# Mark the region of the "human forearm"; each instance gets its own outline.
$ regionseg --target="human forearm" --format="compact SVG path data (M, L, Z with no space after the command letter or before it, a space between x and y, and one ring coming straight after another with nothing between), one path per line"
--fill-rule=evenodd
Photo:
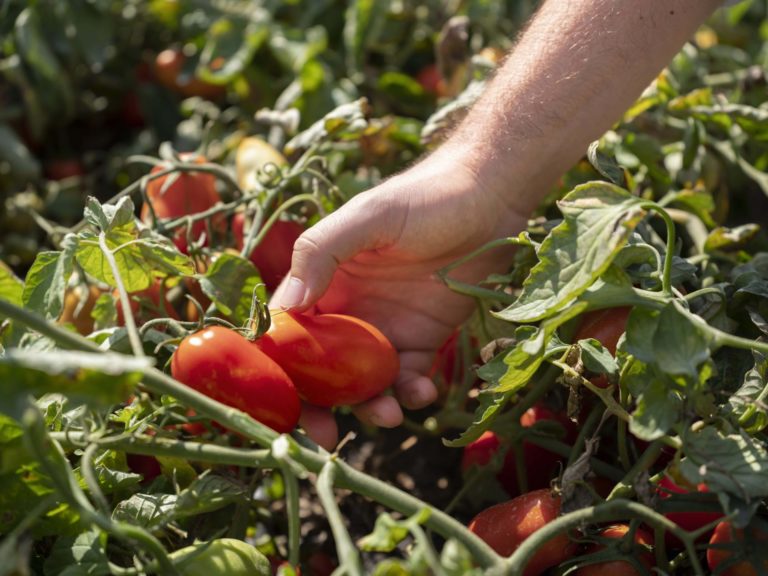
M715 0L547 0L537 13L489 87L444 147L442 153L460 157L462 162L477 174L485 188L498 192L516 212L527 213L534 208L556 179L583 155L589 142L601 136L622 114L692 35L696 29L722 2Z

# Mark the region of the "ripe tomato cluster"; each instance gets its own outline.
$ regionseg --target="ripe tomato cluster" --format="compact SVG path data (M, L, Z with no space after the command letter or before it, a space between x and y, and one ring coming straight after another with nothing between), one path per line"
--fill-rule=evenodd
M185 338L171 360L171 370L174 378L220 402L239 409L279 432L288 432L296 426L300 413L300 398L312 404L325 407L360 403L380 393L393 383L399 369L398 355L391 344L375 327L354 317L336 314L309 315L290 312L275 312L268 332L254 342L234 331L220 326L208 327Z

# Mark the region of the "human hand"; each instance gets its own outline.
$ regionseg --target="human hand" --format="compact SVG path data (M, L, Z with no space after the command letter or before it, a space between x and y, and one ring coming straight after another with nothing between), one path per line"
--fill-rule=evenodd
M449 289L433 275L439 269L495 238L516 233L524 227L528 217L510 208L500 194L491 189L475 174L463 165L456 153L438 151L412 168L357 196L304 233L295 244L291 272L274 294L271 306L327 313L344 313L366 320L380 329L399 352L400 373L392 388L393 396L378 396L352 408L361 421L383 427L395 427L403 421L401 406L411 409L423 408L435 400L437 391L427 375L438 348L472 311L474 301ZM305 405L300 424L318 444L330 449L337 441L336 422L328 410ZM502 270L510 260L511 248L491 250L454 271L453 276L467 282L477 282L493 271Z

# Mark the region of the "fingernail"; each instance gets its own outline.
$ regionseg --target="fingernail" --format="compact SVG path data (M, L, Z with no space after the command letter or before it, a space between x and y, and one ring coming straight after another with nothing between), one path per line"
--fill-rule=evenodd
M303 282L299 279L291 276L285 288L280 306L285 310L296 307L302 304L306 296L306 288Z

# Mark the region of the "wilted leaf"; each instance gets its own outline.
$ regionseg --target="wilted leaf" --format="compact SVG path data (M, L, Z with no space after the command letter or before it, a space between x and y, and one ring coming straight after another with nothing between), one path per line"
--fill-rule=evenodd
M757 224L746 224L733 228L719 227L711 231L707 237L704 246L704 251L708 253L712 253L716 251L733 250L740 248L745 243L754 238L761 229Z

